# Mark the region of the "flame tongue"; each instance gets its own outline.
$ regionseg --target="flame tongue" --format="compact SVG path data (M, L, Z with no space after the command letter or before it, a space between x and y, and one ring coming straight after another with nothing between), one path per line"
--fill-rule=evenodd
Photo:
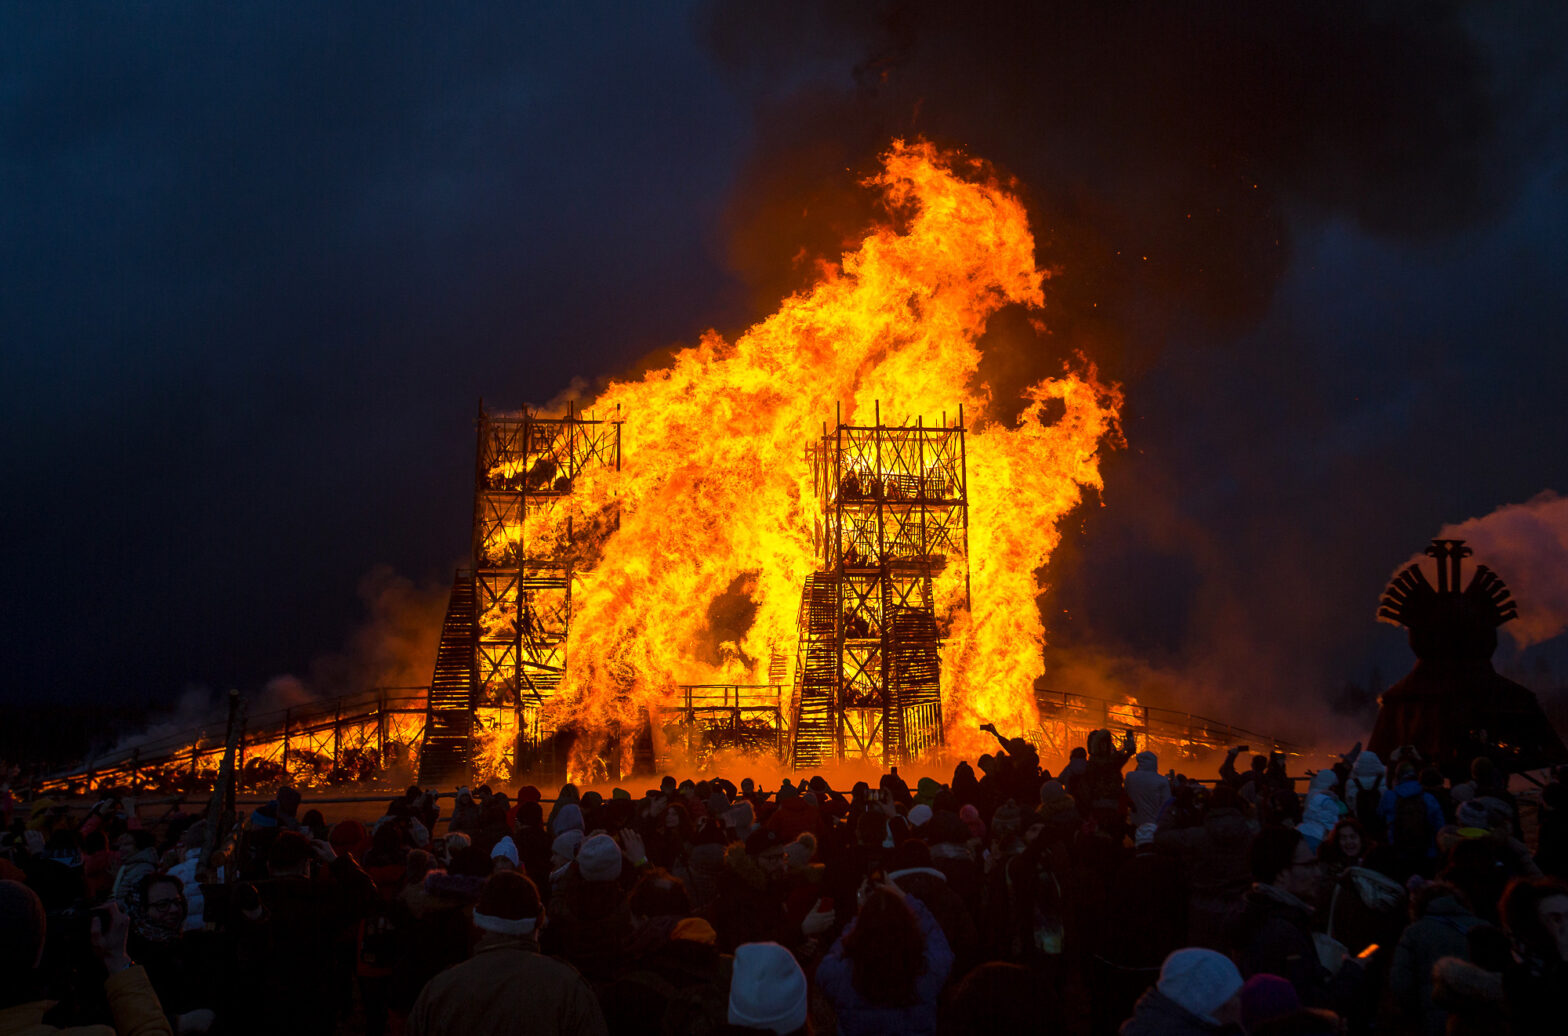
M885 425L986 410L991 390L975 380L981 354L977 342L990 315L1005 304L1043 305L1042 280L1023 206L997 183L928 144L895 143L870 186L881 188L901 227L879 226L810 290L785 300L778 311L731 343L711 332L664 369L634 382L614 382L589 408L601 413L618 406L624 419L622 471L585 471L574 486L571 506L580 522L618 506L619 524L604 524L592 573L575 587L567 669L556 705L559 720L582 730L571 768L574 776L591 777L612 737L628 755L633 732L683 683L764 683L771 652L793 652L800 588L814 569L812 484L803 452L842 401L845 422L869 424L876 404ZM1120 395L1087 369L1033 385L1017 427L983 424L968 435L972 612L962 612L962 576L939 580L937 610L955 617L942 662L950 745L974 747L974 725L985 718L1015 730L1038 724L1030 680L1040 672L1044 635L1035 601L1041 588L1034 574L1058 542L1057 521L1080 502L1083 486L1101 486L1097 452L1102 439L1115 436ZM724 629L709 612L715 598L738 585L756 606L746 629ZM543 514L529 536L546 535L562 515ZM1041 422L1049 404L1066 413L1048 425Z

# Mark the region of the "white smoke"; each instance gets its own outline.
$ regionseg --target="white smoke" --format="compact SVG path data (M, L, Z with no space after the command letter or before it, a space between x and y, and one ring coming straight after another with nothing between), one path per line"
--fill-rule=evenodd
M1551 639L1568 630L1568 499L1548 490L1523 503L1505 505L1485 516L1443 526L1435 538L1462 539L1474 550L1474 562L1486 565L1506 582L1518 606L1518 618L1502 627L1521 649Z

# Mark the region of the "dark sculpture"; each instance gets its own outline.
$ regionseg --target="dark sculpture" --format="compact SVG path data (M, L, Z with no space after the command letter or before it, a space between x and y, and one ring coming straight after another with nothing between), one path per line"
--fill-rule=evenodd
M1568 751L1530 690L1496 673L1490 660L1498 644L1497 627L1517 617L1517 609L1503 580L1485 566L1478 566L1468 585L1461 590L1461 561L1473 553L1461 540L1434 540L1425 553L1436 560L1438 583L1435 589L1418 564L1407 567L1392 580L1380 601L1379 616L1405 626L1418 661L1412 671L1384 693L1368 748L1386 760L1400 746L1413 745L1426 761L1454 779L1465 779L1473 757L1487 755L1503 772L1517 772L1568 762Z

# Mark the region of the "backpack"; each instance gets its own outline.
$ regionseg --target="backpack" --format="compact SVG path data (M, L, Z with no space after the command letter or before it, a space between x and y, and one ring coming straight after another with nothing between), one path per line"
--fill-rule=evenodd
M1383 841L1386 835L1385 826L1379 814L1379 808L1384 790L1383 782L1379 780L1370 788L1363 788L1358 783L1354 785L1356 789L1353 804L1353 812L1365 831L1376 841Z
M1431 829L1427 813L1426 792L1410 796L1400 797L1396 801L1392 825L1389 833L1391 845L1406 851L1424 851L1433 844L1436 832Z

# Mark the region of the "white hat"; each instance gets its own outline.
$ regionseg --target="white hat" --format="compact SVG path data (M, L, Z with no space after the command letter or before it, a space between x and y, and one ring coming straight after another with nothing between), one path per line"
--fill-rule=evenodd
M553 840L551 847L552 854L567 860L575 859L579 848L584 839L583 831L574 829L564 832Z
M505 836L491 849L490 859L504 858L508 860L514 868L520 866L520 858L518 850L511 836Z
M911 829L922 826L930 820L933 814L931 807L921 802L909 810L907 821Z
M1202 1020L1215 1024L1214 1012L1235 996L1242 988L1243 980L1236 966L1228 957L1215 951L1197 948L1186 948L1171 953L1164 962L1156 987L1159 992Z
M734 957L727 1019L730 1024L771 1031L777 1034L791 1033L803 1027L807 1017L807 981L802 970L789 950L774 942L745 943L737 947Z
M580 874L585 881L615 881L620 877L622 866L622 856L620 848L609 835L600 833L585 839L578 848L576 859Z

